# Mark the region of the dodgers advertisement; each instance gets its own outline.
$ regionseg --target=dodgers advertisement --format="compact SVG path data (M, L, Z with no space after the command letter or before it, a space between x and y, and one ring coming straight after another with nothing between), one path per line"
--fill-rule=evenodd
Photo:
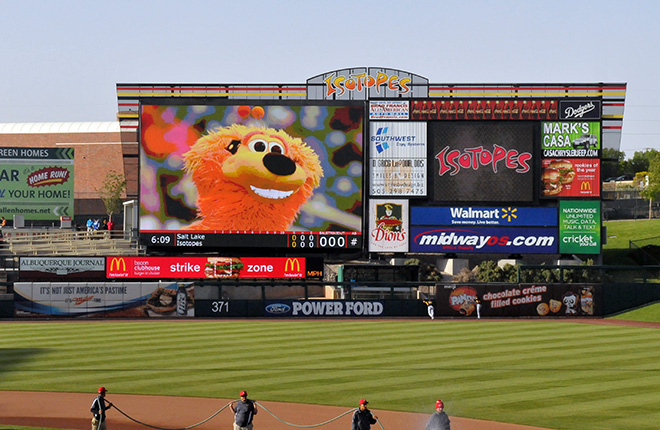
M410 252L429 253L516 253L520 254L543 253L557 253L557 229L541 227L533 228L505 227L458 227L448 226L444 227L424 226L411 226L411 233Z

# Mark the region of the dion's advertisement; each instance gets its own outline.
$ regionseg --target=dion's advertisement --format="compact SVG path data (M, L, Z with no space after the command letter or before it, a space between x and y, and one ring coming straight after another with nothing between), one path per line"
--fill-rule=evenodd
M500 285L446 286L438 291L435 312L437 316L461 317L477 317L477 298L481 303L480 317L484 318L491 317L565 317L596 316L601 314L601 285L565 284L517 284L515 285Z
M542 197L546 198L561 197L600 197L600 159L557 159L551 158L542 160Z

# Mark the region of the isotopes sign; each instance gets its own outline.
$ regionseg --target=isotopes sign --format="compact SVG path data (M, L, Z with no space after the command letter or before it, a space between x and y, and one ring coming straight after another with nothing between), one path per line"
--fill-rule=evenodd
M106 257L106 278L124 278L128 279L143 278L188 279L206 278L211 279L248 279L271 278L281 279L292 278L306 278L305 258L300 257L181 257Z

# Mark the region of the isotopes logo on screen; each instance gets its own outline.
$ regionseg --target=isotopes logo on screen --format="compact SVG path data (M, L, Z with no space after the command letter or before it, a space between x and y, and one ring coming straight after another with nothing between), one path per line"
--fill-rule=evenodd
M476 170L481 167L490 166L494 173L498 173L499 164L503 162L502 166L508 169L514 170L518 173L527 173L530 169L529 161L532 157L532 154L528 152L520 152L514 149L508 150L499 145L493 145L493 150L491 151L482 146L470 148L467 148L462 152L456 149L452 150L447 146L444 148L435 156L438 160L440 165L439 170L439 176L449 173L451 177L457 174L463 169L469 169Z

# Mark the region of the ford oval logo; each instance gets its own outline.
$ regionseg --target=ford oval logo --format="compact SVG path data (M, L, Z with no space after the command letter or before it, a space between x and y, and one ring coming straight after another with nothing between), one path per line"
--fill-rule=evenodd
M271 304L267 306L266 305L266 310L268 313L275 314L281 314L289 312L291 308L288 304L274 303L276 304Z

